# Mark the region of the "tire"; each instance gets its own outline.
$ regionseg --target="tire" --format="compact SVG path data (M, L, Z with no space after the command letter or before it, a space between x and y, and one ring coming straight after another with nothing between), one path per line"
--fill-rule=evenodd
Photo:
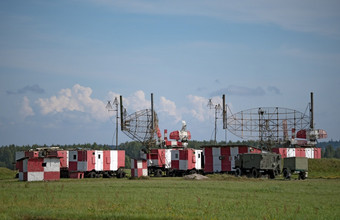
M306 173L304 172L300 172L299 175L299 179L304 180L306 179Z
M237 167L235 171L235 176L237 177L239 177L243 174L242 173L241 169Z
M190 170L189 174L192 175L192 174L196 174L197 173L196 170Z
M290 180L291 176L291 172L290 169L284 169L283 171L283 175L285 179Z
M257 169L255 168L253 168L252 171L252 177L254 178L258 178L259 177L259 173Z
M154 174L155 177L161 177L162 175L162 170L161 169L157 169Z
M123 178L124 176L124 172L123 172L119 170L118 169L116 176L118 178Z
M269 170L269 176L267 176L271 179L275 179L276 175L276 171L275 170L271 170L270 172Z
M96 178L96 176L97 176L95 171L91 171L93 172L90 172L89 176L91 177L89 178Z

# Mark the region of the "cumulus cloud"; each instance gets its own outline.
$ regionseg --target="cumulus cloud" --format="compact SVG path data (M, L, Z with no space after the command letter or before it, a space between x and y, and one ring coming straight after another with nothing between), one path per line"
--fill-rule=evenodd
M150 101L146 99L144 91L140 90L138 90L133 94L129 96L125 97L123 95L123 104L125 108L126 108L128 112L133 112L145 109L150 109L151 107L151 101Z
M160 112L164 112L171 116L175 118L175 121L176 123L180 121L181 119L181 115L179 111L177 110L175 102L169 100L162 96L160 99Z
M57 96L53 96L49 98L45 99L40 98L37 102L41 109L41 113L45 115L49 114L53 114L71 111L71 112L76 111L85 113L94 119L103 121L103 120L107 119L107 112L105 108L105 103L102 101L91 97L92 93L92 89L89 87L84 87L76 83L70 90L69 88L60 90L59 94Z
M46 91L39 86L40 85L34 84L36 85L31 85L33 86L28 85L20 89L14 91L8 90L5 92L9 95L21 94L25 94L29 92L40 94L42 94Z
M20 111L20 115L24 117L24 118L26 117L35 115L33 110L31 106L30 107L30 102L28 98L25 96L23 99Z
M212 93L210 94L213 96L215 96L223 94L239 96L262 96L266 94L265 90L261 87L251 88L248 87L231 85L227 88L223 88Z
M187 97L191 105L191 109L189 111L193 117L199 120L200 121L204 121L211 117L213 113L210 110L208 106L209 99L200 96L188 95ZM221 103L220 97L213 97L212 100L212 102L214 105L221 104L220 101Z

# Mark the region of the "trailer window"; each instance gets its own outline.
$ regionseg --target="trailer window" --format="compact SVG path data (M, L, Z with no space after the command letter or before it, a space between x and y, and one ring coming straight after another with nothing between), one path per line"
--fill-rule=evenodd
M176 160L178 158L178 154L176 152L175 156Z
M99 154L98 154L98 158L99 160L101 155Z
M198 154L198 158L200 158L200 154Z
M46 163L42 163L42 167L46 167Z
M74 156L73 154L73 159L76 160L77 159L75 154Z

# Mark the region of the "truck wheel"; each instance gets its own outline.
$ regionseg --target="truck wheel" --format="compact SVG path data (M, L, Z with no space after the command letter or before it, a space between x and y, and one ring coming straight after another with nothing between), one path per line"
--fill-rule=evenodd
M257 169L255 168L253 168L252 171L252 177L254 178L258 178L259 177L259 173Z
M283 175L285 179L290 179L291 178L291 174L290 169L284 169L283 171Z
M271 179L275 179L276 173L276 171L272 170L270 171L269 172L269 178Z
M242 174L241 169L237 167L235 171L235 175L236 177L240 177Z
M299 175L299 179L305 180L306 178L306 173L304 172L300 172Z

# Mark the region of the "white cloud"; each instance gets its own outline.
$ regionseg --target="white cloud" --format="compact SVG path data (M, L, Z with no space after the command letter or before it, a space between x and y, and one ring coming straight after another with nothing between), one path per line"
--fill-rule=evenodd
M123 97L123 104L126 108L128 112L141 110L146 109L150 109L151 107L151 101L147 100L146 101L145 94L142 90L137 90L133 95L129 96L126 98Z
M221 107L219 113L223 114L222 113L222 98L219 96L215 96L211 98L212 103L213 105L211 109L208 105L209 99L204 97L196 96L192 95L188 95L187 97L189 101L190 104L191 102L191 107L189 111L192 116L198 120L202 122L214 118L215 110L214 111L215 106L219 104Z
M25 118L26 117L35 115L33 110L30 105L29 100L26 96L23 98L22 105L20 110L20 114Z
M175 123L178 123L181 119L181 113L177 110L175 102L169 100L162 96L160 99L160 112L164 112L175 118Z
M84 87L76 83L70 90L69 88L60 90L59 94L57 96L53 96L49 98L45 99L40 98L37 102L41 109L41 113L45 115L50 114L62 113L68 111L75 111L82 112L87 114L94 119L103 121L107 119L107 112L105 108L105 103L102 101L91 97L92 93L92 89L89 87Z
M207 117L209 113L209 110L207 106L209 100L203 97L191 95L188 95L187 97L190 103L192 104L190 110L189 108L189 112L193 115L192 116L200 121L203 121L208 118Z

